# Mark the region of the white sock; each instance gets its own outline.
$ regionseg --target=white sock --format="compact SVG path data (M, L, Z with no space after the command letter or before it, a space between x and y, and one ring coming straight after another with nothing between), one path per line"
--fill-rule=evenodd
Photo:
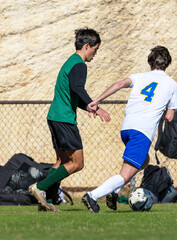
M120 192L121 188L117 188L119 189L114 190L114 193L118 194Z
M96 201L97 199L107 195L120 188L120 189L124 186L124 182L125 183L123 178L119 175L116 175L108 179L101 185L89 193L91 197L92 198Z

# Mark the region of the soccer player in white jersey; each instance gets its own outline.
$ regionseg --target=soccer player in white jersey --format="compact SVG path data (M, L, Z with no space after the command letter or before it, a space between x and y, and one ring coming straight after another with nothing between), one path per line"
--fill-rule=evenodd
M125 150L123 154L123 164L120 173L108 179L101 185L92 191L87 193L83 196L82 201L91 212L99 212L99 207L96 200L106 195L106 202L108 207L114 210L117 210L117 200L120 189L131 180L134 175L140 170L145 168L149 162L149 157L148 152L156 130L161 117L164 117L168 122L173 120L175 109L177 109L177 83L164 72L171 62L171 57L168 49L162 46L158 46L152 49L148 57L148 62L151 68L151 72L133 74L121 81L115 83L106 90L97 98L93 102L89 104L90 111L93 111L93 107L97 106L101 101L121 89L131 87L133 88L125 110L125 117L122 124L121 131L121 136L122 140L125 145Z

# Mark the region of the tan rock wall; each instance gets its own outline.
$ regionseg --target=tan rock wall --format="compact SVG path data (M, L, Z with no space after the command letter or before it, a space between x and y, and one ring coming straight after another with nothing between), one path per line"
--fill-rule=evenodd
M63 63L74 51L74 29L87 26L96 29L100 34L102 39L102 43L97 55L93 61L88 64L88 75L87 88L92 97L94 97L111 84L116 81L125 77L133 72L145 71L149 69L146 60L149 49L157 45L164 45L169 48L173 59L173 63L169 68L167 72L176 80L177 53L176 49L177 43L177 4L176 0L163 0L159 1L153 0L134 0L130 1L126 0L99 0L95 1L87 0L76 0L72 1L66 0L51 1L41 0L27 1L29 0L1 0L0 9L0 82L0 86L1 100L51 100L53 96L53 91L56 79L59 69ZM120 95L115 94L113 98L120 98Z

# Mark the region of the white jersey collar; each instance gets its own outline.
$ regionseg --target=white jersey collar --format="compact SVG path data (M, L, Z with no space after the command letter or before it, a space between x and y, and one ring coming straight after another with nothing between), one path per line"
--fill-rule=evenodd
M155 69L151 71L153 72L157 72L161 74L165 74L165 71L163 70L162 70Z

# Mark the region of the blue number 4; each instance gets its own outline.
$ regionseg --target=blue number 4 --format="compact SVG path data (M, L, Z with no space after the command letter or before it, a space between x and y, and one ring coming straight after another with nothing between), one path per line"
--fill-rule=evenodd
M147 96L147 97L144 98L144 101L151 102L153 97L154 97L156 86L157 88L158 83L154 82L151 83L141 90L140 94Z

